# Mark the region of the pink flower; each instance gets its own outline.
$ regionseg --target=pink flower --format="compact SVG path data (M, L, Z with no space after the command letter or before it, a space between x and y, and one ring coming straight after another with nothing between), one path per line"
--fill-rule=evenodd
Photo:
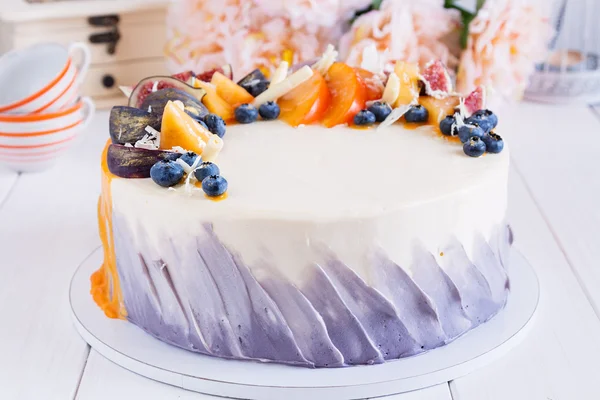
M521 97L526 86L528 78L533 71L535 62L543 59L552 30L547 18L544 14L544 7L541 0L528 1L518 0L487 0L484 6L469 26L469 34L467 48L462 52L457 78L457 89L463 93L467 93L480 85L491 87L494 100L515 100Z
M370 0L181 0L170 5L168 16L168 41L165 51L169 68L173 73L189 70L199 72L231 63L236 78L240 78L252 70L259 67L272 70L282 58L292 55L292 62L306 61L321 55L328 43L336 43L342 33L344 22L349 19L354 10L370 5Z
M459 26L458 14L453 10L444 9L442 0L384 0L380 9L363 15L354 22L350 31L343 36L340 45L340 51L344 59L351 65L361 65L364 49L374 45L385 62L400 60L416 63L424 64L433 59L439 59L451 68L456 64L457 58L451 54L450 49L440 40Z

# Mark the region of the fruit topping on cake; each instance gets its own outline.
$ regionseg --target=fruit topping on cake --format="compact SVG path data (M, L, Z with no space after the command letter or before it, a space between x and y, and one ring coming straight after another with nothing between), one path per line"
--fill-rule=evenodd
M406 122L413 123L423 123L428 121L429 115L428 110L423 106L418 104L416 105L412 105L404 115Z
M485 109L481 109L474 112L470 117L465 120L465 123L477 123L486 133L489 132L497 126L498 120L497 116L490 110Z
M456 124L456 119L454 115L448 115L439 123L439 127L442 134L448 136L455 136L458 134L458 130Z
M304 82L280 98L278 102L281 111L280 118L293 126L298 126L302 124L310 124L321 120L330 103L330 93L326 81L320 73L315 72Z
M400 80L400 87L398 96L393 106L398 107L405 105L408 105L416 101L420 93L419 78L419 69L418 65L400 61L395 63L394 72Z
M491 132L485 135L484 135L482 139L486 146L486 151L489 153L499 153L503 150L504 146L504 142L501 136L493 132Z
M157 162L165 159L174 161L179 158L182 154L160 150L150 150L142 148L138 148L116 144L110 144L107 153L107 165L110 172L115 175L122 178L149 178L151 167Z
M266 121L280 118L292 126L319 123L329 128L340 125L370 126L378 122L380 129L390 126L403 117L406 123L428 123L438 127L443 135L458 136L467 155L477 158L486 152L499 154L504 146L503 139L492 130L498 125L498 118L492 111L485 109L485 90L480 86L464 98L451 93L452 87L447 71L440 61L430 62L421 74L416 64L398 61L389 76L336 62L337 52L330 46L317 62L290 68L288 62L282 62L269 82L261 70L255 70L235 84L228 66L195 76L191 71L171 77L152 77L142 80L132 92L128 107L116 106L111 111L109 129L112 143L107 150L108 169L117 176L127 178L152 178L158 185L171 188L183 182L186 192L191 193L191 180L196 180L208 197L218 201L227 189L227 183L214 163L223 147L227 121L235 120L243 125L253 123L260 119ZM191 86L182 81L194 82ZM420 97L421 87L425 94Z
M268 89L270 83L263 73L258 69L256 69L250 73L243 78L238 82L238 85L247 91L251 96L255 97L259 95ZM287 63L284 64L287 65ZM286 72L287 75L287 69Z
M226 132L226 122L219 115L210 113L203 118L203 123L208 130L212 133L222 138L223 138Z
M229 104L235 108L241 104L250 103L254 100L254 96L253 96L241 86L236 83L219 72L215 72L211 80L211 84L215 86L218 95Z
M420 76L421 81L424 83L425 93L430 96L438 98L443 98L449 95L452 91L452 82L447 70L443 63L438 59L427 64Z
M162 116L160 115L149 113L143 110L136 108L124 106L114 106L110 112L109 125L109 131L112 143L121 144L130 143L134 143L143 138L146 134L146 127L149 126L157 130L160 130Z
M216 197L223 196L226 192L228 188L228 184L227 180L223 177L219 175L211 175L202 180L202 188L205 193L208 197Z
M190 151L187 152L181 155L182 156L178 159L180 160L187 164L187 165L191 167L196 161L199 156L195 153Z
M270 84L269 88L254 99L253 105L257 107L269 101L276 101L281 97L289 93L310 79L317 72L312 70L309 66L303 66L280 82Z
M166 159L158 162L153 165L150 170L150 176L154 182L160 186L165 187L171 187L177 185L183 178L185 173L183 167L179 164L177 162Z
M331 103L322 121L323 125L329 128L341 124L350 124L353 120L354 116L361 110L365 108L366 98L366 92L365 87L359 78L356 70L346 64L337 62L330 67L327 74L327 85L331 94Z
M384 82L384 78L381 74L376 74L368 70L360 68L355 68L360 80L365 88L365 95L366 101L373 101L381 99L384 93L385 86L383 82Z
M180 73L172 75L173 76L171 77L191 85L193 82L193 78L195 78L195 75L193 71L185 71Z
M466 113L466 117L470 116L477 111L485 107L486 99L486 90L484 86L479 86L464 98L464 106Z
M486 133L476 124L464 124L458 128L458 136L461 142L464 143L468 142L471 138L475 137L482 138Z
M194 170L194 174L197 180L201 182L209 176L214 175L219 175L220 173L219 167L215 164L211 162L203 162Z
M258 111L253 105L249 104L242 104L235 109L235 117L236 121L242 124L249 124L255 122L258 118Z
M155 76L144 79L138 83L129 96L129 106L144 109L143 105L146 99L151 94L166 89L177 89L182 92L184 92L196 99L200 100L203 95L202 91L198 91L198 89L184 82L172 77L166 76Z
M226 121L230 121L234 119L234 107L232 106L219 96L217 93L216 87L210 83L196 80L195 84L196 86L205 90L205 95L202 99L203 104L205 105L210 112L216 114L220 116Z
M376 121L376 116L371 111L367 110L360 110L354 117L353 121L355 125L360 126L368 126L373 125Z
M458 107L460 103L460 98L457 96L448 96L440 99L430 96L421 96L418 100L419 103L426 108L429 114L429 123L433 125L437 125L448 115L454 115L456 107Z
M389 116L392 111L392 109L389 104L382 101L377 101L369 105L368 110L374 114L377 122L382 122Z
M273 101L269 101L261 105L258 110L259 114L263 120L274 120L278 118L281 112L280 108L277 103Z
M201 100L205 93L205 91L201 89L194 89L195 95L189 93L175 88L165 88L148 94L138 108L153 114L160 115L164 114L164 108L169 101L178 101L182 103L185 111L197 118L202 117L208 113L207 108L202 104Z
M233 75L231 65L227 64L221 67L209 70L196 75L196 80L198 80L206 82L210 82L213 76L216 72L218 72L230 79L233 79Z
M168 102L164 110L162 121L160 136L160 148L166 150L170 150L177 147L180 147L186 150L201 154L206 146L206 144L213 135L211 132L204 128L196 121L177 105L173 102Z
M480 137L474 136L469 139L463 146L463 150L465 154L471 157L479 157L485 153L486 149L486 145Z

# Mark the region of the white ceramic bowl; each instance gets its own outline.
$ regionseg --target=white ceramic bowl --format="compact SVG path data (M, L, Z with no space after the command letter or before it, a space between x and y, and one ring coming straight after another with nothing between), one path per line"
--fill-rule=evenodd
M93 102L88 98L83 98L73 106L63 111L54 113L22 116L0 115L0 164L17 171L22 172L40 171L53 165L74 143L89 122L94 113L95 109Z
M35 45L25 49L11 51L0 57L0 87L4 89L0 90L0 113L21 114L44 113L59 111L76 98L80 85L86 74L90 61L90 51L84 43L75 43L67 48L61 45L51 43ZM80 60L79 66L75 64L75 57Z

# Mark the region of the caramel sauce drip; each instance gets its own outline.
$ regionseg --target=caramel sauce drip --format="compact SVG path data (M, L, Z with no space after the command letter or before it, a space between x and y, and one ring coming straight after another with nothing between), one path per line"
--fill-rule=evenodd
M109 171L107 163L107 152L111 141L108 141L102 155L102 193L99 199L98 206L98 217L99 231L104 253L104 260L99 270L93 273L90 279L91 283L91 294L95 302L103 311L108 318L125 319L127 314L123 304L122 295L117 269L112 222L112 210L111 181L115 176Z

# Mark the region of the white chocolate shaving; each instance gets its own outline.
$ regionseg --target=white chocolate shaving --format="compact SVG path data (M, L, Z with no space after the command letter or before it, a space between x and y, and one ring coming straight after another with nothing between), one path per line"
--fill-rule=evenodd
M182 101L178 100L175 100L173 103L179 108L182 110L186 109L185 108L185 106Z
M312 65L312 69L313 69L324 75L328 72L329 69L337 59L338 53L333 45L329 44L321 58L314 64Z
M271 84L269 88L254 99L253 105L257 107L269 101L275 101L312 77L314 71L308 66L304 66L279 83L275 84Z
M400 80L396 73L392 72L389 77L382 96L382 101L389 104L394 104L396 101L400 93Z
M288 73L289 65L287 61L282 61L279 65L278 67L273 74L271 81L271 85L277 84L281 82L286 78Z
M214 162L218 156L223 147L223 140L216 135L212 135L214 136L207 142L205 147L202 153L202 158L204 162Z
M392 110L392 111L388 117L379 125L378 130L387 128L388 127L392 125L397 121L410 109L410 105L403 105Z
M197 169L201 162L203 162L203 160L200 156L196 158L196 159L190 168L191 172L187 174L185 181L184 188L185 193L190 196L191 196L193 187L192 188L191 182L197 180L194 173L193 172Z
M128 98L130 98L133 91L133 88L129 86L119 86L120 91Z
M194 171L193 170L191 166L184 161L179 158L175 161L180 165L181 165L184 170L185 174L189 174Z
M134 145L135 148L141 148L151 150L156 150L159 148L160 138L160 132L150 126L146 126L145 131L147 132L142 139L138 140Z

